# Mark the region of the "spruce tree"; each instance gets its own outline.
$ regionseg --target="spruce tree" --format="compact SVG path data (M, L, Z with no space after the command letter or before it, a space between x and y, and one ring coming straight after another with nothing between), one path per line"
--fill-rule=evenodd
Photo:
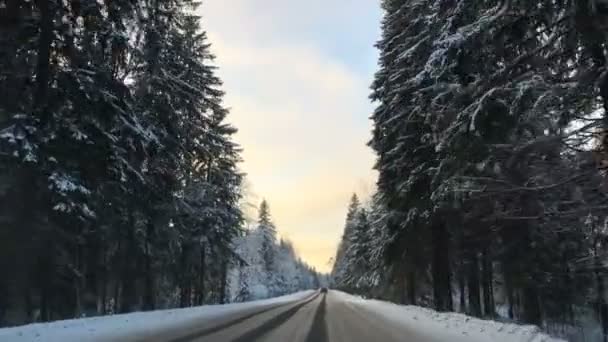
M231 242L241 234L240 187L242 176L238 169L240 149L231 139L236 130L226 123L227 110L222 105L221 81L217 78L209 43L193 11L198 3L187 0L157 1L122 0L109 2L49 1L32 2L8 1L1 11L0 93L0 135L1 215L8 228L1 233L6 245L23 248L0 248L0 266L4 270L14 269L8 260L23 260L13 279L0 281L2 307L24 312L13 323L166 307L191 304L225 300L228 268L236 258ZM182 293L181 304L170 299L177 289Z
M258 224L257 228L261 237L261 241L260 250L263 262L263 269L268 279L267 283L272 290L274 290L274 279L273 274L276 269L276 243L277 245L276 229L270 215L270 210L267 201L263 200L260 205L258 215Z
M352 238L354 231L358 212L361 204L357 195L353 194L351 197L347 212L345 225L342 237L339 243L331 274L332 274L332 280L335 286L339 288L346 288L348 275L346 267L348 262L347 257L347 252L351 244Z
M432 293L434 308L449 311L455 284L460 295L460 309L479 316L493 316L497 294L494 287L501 286L512 318L539 324L546 320L573 321L573 307L588 302L586 293L598 292L597 308L605 308L602 291L586 286L584 291L574 291L572 287L597 275L589 269L582 271L574 260L593 259L581 246L590 244L580 228L587 214L605 216L603 201L595 196L600 175L592 159L601 166L605 141L598 141L597 130L604 130L605 102L605 28L601 23L606 16L596 1L567 2L563 1L536 2L494 1L486 2L385 0L382 4L385 14L382 24L382 36L377 45L380 52L379 70L372 86L372 99L378 105L373 115L374 130L370 145L377 154L378 196L381 206L381 230L389 238L376 268L386 268L388 276L384 281L394 300L402 301L405 293L412 304ZM605 309L598 309L598 318L605 324Z

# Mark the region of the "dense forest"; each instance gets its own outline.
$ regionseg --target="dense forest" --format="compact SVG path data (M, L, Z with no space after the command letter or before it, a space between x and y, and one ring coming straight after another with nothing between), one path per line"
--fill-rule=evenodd
M382 36L376 45L380 52L379 68L373 80L371 98L375 103L373 135L368 145L376 152L377 190L367 204L353 196L332 275L334 286L363 295L431 307L441 311L458 311L481 317L501 317L542 326L564 336L574 336L593 323L598 337L608 333L608 308L606 302L608 223L607 163L608 87L607 43L608 2L596 0L497 0L477 1L455 0L383 0Z
M0 326L67 318L231 301L229 274L250 266L242 250L247 243L242 240L251 233L244 227L242 174L239 170L240 147L232 141L236 129L226 122L227 110L222 103L221 80L217 77L209 44L196 13L198 2L190 0L114 0L110 1L52 0L0 0L0 263ZM281 255L280 265L292 262L306 279L294 285L291 278L273 288L272 295L311 285L314 271L299 261L289 242L277 243L274 235L264 239L268 266ZM245 293L240 299L251 299Z

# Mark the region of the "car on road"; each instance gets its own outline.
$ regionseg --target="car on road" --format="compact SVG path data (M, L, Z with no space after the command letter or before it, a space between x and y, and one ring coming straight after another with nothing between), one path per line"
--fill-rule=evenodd
M323 287L320 289L320 293L327 293L328 291L329 290L325 287Z

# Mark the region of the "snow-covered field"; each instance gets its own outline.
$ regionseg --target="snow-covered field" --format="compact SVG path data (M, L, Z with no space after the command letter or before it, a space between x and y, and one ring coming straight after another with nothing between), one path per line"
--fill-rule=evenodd
M440 313L433 310L414 306L405 306L377 300L369 300L337 291L331 291L343 301L347 302L359 310L373 313L397 324L410 327L412 331L419 332L435 340L454 342L566 342L563 340L551 337L541 332L537 326L519 325L479 319L457 313Z
M315 291L303 291L297 293L270 299L241 303L222 305L212 305L190 308L153 311L88 318L57 321L49 323L40 323L10 328L0 329L0 341L13 342L72 342L122 340L120 336L139 336L144 334L148 335L189 324L194 321L210 320L243 311L262 310L269 307L300 300L309 296Z

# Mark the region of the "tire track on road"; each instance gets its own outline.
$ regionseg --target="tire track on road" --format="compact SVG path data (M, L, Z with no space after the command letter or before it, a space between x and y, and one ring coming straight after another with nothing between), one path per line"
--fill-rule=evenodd
M232 340L232 342L249 342L254 341L258 339L269 332L277 328L282 324L291 318L300 309L314 300L319 296L318 291L313 297L308 299L301 303L278 315L267 321L258 327L245 333L236 339Z
M187 342L208 336L217 332L224 330L247 320L261 314L289 305L294 304L292 303L283 304L269 307L259 311L254 312L238 318L210 327L197 331L191 333L174 339L169 340L168 342ZM308 298L307 298L301 303L296 306L298 308L302 307L302 306L318 297L319 293L315 293ZM292 310L291 308L288 312Z
M310 331L307 337L306 342L329 342L327 330L326 315L326 300L327 294L323 294L322 300L315 314L314 320Z

